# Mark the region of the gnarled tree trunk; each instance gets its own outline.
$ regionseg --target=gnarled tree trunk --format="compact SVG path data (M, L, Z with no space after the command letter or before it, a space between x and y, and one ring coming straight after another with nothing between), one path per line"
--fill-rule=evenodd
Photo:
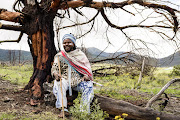
M41 103L44 97L43 86L44 81L49 81L52 79L51 76L51 64L53 61L54 56L56 53L56 51L54 43L54 36L53 25L54 13L44 14L41 12L36 12L39 10L35 8L34 9L30 9L28 7L27 11L26 9L23 10L27 13L29 13L29 10L31 10L31 14L30 18L34 18L26 21L25 25L24 23L26 33L28 34L28 41L30 48L31 53L33 58L33 64L34 70L29 82L27 86L24 88L30 90L30 98L31 96L30 103L32 105L36 105L37 103Z

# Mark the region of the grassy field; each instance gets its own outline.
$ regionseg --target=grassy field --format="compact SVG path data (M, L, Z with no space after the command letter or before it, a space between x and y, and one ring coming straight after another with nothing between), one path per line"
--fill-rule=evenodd
M135 88L138 81L138 76L132 78L130 74L124 74L117 76L110 75L110 76L103 77L99 77L95 76L94 81L103 85L103 87L99 87L101 86L95 84L95 93L110 97L127 101L140 101L145 100L145 101L149 100L152 96L158 93L164 85L174 78L179 78L179 76L170 76L171 72L172 72L172 68L157 68L152 75L153 76L145 76L143 77L141 85L136 89L133 88ZM19 85L17 86L23 87L27 84L33 72L33 68L32 65L26 65L22 66L0 66L0 78L5 79L3 80L8 80L14 84ZM41 113L41 115L37 114L27 113L23 113L15 111L10 111L8 112L0 113L1 116L0 119L26 119L28 120L30 116L33 119L41 118L44 119L58 119L56 114L55 116L52 112L45 112ZM179 83L175 83L169 87L165 92L169 95L173 95L175 97L180 97L180 85ZM145 93L151 95L149 96L139 96L128 92L128 91L135 90L139 93ZM18 114L22 114L20 118ZM103 114L101 112L101 111L99 113Z
M134 89L138 81L139 76L136 76L133 80L130 74L122 74L124 75L116 76L99 77L95 77L95 81L103 85L104 86L97 90L96 89L96 93L100 93L99 92L102 94L107 95L114 98L121 99L131 98L131 96L125 96L119 93L123 90L130 89L130 90ZM140 92L143 92L151 94L156 94L160 91L162 87L172 79L177 78L179 78L179 76L170 76L171 72L172 72L172 68L157 68L154 72L152 76L145 76L142 78L142 82L140 86L137 90ZM180 97L180 90L179 83L175 83L172 85L165 91L166 93L175 95L176 97ZM132 98L134 99L133 96Z
M28 83L33 72L33 66L31 65L24 65L22 66L0 66L0 77L2 77L2 79L7 80L8 80L13 83L22 86Z
M129 74L122 74L124 75L116 76L112 76L114 75L103 77L94 77L94 81L99 83L103 85L105 87L102 87L97 86L97 87L101 88L94 91L97 93L106 93L110 95L111 97L120 98L125 98L120 95L119 97L119 91L126 89L133 89L137 83L139 78L137 75L133 80ZM172 72L172 68L158 68L154 71L153 76L147 76L143 77L142 82L140 87L141 88L137 90L141 92L146 92L155 94L167 83L172 79L174 78L178 78L180 76L171 76L170 78L170 73ZM27 84L33 72L33 68L32 65L26 65L22 66L3 66L5 67L0 66L0 77L1 77L6 80L10 80L12 83L17 84L21 86L23 86ZM170 94L174 94L178 97L180 97L180 90L176 88L179 88L178 83L175 83L175 84L169 87L170 88L165 91ZM116 94L117 92L117 96Z

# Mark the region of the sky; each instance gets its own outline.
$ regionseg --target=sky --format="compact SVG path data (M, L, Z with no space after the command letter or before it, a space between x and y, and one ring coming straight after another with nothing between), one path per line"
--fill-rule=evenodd
M139 39L140 38L144 40L144 41L148 43L146 47L142 42L132 41L128 41L122 32L113 28L107 26L102 17L99 15L97 20L95 21L94 28L93 28L91 33L87 34L86 37L83 37L79 39L77 39L77 46L93 47L97 47L98 49L103 50L105 49L105 52L110 52L112 53L118 51L131 51L145 55L149 55L158 58L166 57L167 56L174 53L177 49L176 44L180 45L180 43L179 42L175 44L171 41L165 41L163 40L152 32L148 32L147 30L143 30L139 28L135 29L129 29L125 30L126 34L130 36L135 39ZM145 10L142 14L143 16L138 15L134 16L122 10L109 10L109 8L106 12L109 19L114 23L120 26L122 26L127 25L131 23L134 24L138 24L142 19L149 15L152 19L145 21L146 24L151 24L155 22L153 18L154 17L156 17L156 14L152 14L152 10L146 11ZM77 36L81 33L84 33L90 29L91 25L90 23L89 25L83 26L79 26L75 28L69 28L62 30L59 31L59 38L55 37L55 44L57 47L57 40L61 40L62 36L67 33L72 33ZM29 47L27 43L27 35L24 34L22 40L18 43L4 43L0 44L0 49L19 49L29 51ZM87 21L87 20L92 18L96 13L96 11L92 9L89 9L83 8L79 10L82 11L85 15L86 13L86 18L80 16L75 13L71 10L70 9L70 13L71 19L77 17L80 19L73 19L79 22ZM19 33L14 31L2 30L0 28L0 40L14 40L18 39ZM10 0L7 2L3 0L2 2L1 0L0 8L4 8L10 10L8 11L13 11L12 6L15 0ZM55 20L55 24L57 22L61 22L63 26L74 24L70 21L68 21L68 16L67 19L62 20L58 19ZM125 7L128 11L133 12L135 8L131 7ZM172 0L170 1L176 3L174 4L180 5L180 0ZM13 24L10 22L6 22L1 20L0 22L4 24ZM180 10L179 7L171 5L173 7ZM180 32L178 32L176 37L180 37ZM153 51L147 51L147 46ZM164 31L168 33L166 34L172 34L168 31ZM116 2L120 0L118 0L111 0ZM162 19L158 17L159 21ZM54 29L56 29L56 26L54 25ZM138 50L134 51L136 47ZM107 41L107 37L108 39L110 41ZM60 13L62 12L64 11L60 11Z

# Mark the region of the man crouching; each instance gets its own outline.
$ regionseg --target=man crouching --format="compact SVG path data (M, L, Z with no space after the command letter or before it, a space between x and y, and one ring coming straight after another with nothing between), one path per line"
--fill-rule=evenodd
M62 50L58 53L56 55L54 59L54 62L51 71L51 73L54 78L55 79L53 88L53 92L56 97L56 108L62 109L61 110L59 117L63 118L63 113L62 108L64 108L64 112L65 116L69 116L69 113L67 108L67 104L66 91L69 90L69 94L71 97L72 93L72 89L82 93L81 104L82 105L83 105L81 110L83 111L87 111L89 114L90 110L90 104L94 96L92 79L93 81L93 76L91 68L89 61L86 56L81 50L76 48L76 41L75 37L71 34L65 34L62 39L63 46L64 50ZM60 85L60 84L60 80L62 80L62 91ZM60 66L60 71L59 68L59 64ZM83 110L83 108L87 109ZM63 101L63 106L62 104Z

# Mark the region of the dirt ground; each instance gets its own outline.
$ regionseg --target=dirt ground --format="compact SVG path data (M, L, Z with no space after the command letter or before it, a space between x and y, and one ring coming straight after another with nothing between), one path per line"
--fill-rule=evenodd
M22 91L22 88L18 88L20 87L17 85L12 84L9 82L5 80L0 80L0 112L6 112L14 111L18 112L18 111L22 113L22 111L25 112L30 112L36 114L43 112L49 111L47 112L52 112L58 115L59 111L52 105L47 105L43 104L37 107L30 106L29 104L29 100L28 91Z
M36 114L47 111L58 115L59 111L56 109L54 105L50 105L44 104L37 107L33 107L28 104L29 100L28 91L22 91L22 88L18 88L20 87L17 85L12 84L9 82L5 80L0 80L0 113L3 112L16 111L18 115L18 111L22 112L23 111L30 112ZM170 96L170 98L167 106L164 110L164 111L172 113L175 115L180 115L180 98L174 96ZM140 101L134 100L136 101L126 100L129 102L136 105L144 107L147 102L146 100L138 100ZM124 91L124 94L127 94L137 96L144 96L147 94L141 94L136 91L132 90L128 90L130 91ZM21 114L20 112L19 114Z

